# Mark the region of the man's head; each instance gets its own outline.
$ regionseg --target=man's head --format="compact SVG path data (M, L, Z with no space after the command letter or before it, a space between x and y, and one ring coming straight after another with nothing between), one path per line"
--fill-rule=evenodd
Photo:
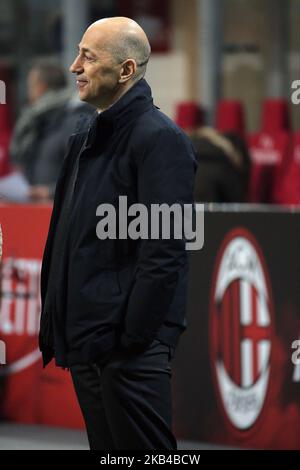
M70 66L70 71L77 74L77 82L80 99L102 110L107 108L112 104L139 80L144 76L151 51L150 44L144 31L135 21L124 17L113 17L97 21L89 27L83 36L79 46L79 51L74 63Z
M28 97L30 102L34 103L42 96L48 91L61 89L67 85L67 82L64 70L60 65L56 64L52 64L40 62L35 64L30 70L27 80Z

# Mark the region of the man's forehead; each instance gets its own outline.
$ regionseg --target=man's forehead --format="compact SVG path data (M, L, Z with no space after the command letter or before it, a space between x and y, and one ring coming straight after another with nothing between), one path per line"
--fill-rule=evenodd
M101 28L97 27L99 28L88 28L85 32L82 37L81 42L84 43L86 42L92 44L96 45L95 44L103 42L105 38L109 37L109 31L105 31Z
M92 50L87 44L83 43L79 43L78 45L78 49L82 50L84 52L92 52Z
M96 34L89 34L85 33L80 42L78 45L79 49L96 53L105 51L105 47L104 46L106 42L105 40L105 36L100 34L94 35Z

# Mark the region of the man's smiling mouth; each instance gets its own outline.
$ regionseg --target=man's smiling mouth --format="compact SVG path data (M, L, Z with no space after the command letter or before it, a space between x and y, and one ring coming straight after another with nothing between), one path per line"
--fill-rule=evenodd
M77 80L76 83L78 88L81 89L85 87L88 83L88 81L84 80Z

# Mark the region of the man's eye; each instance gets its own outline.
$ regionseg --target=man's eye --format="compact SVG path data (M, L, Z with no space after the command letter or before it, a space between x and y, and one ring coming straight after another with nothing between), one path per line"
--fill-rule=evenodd
M85 58L89 61L93 61L94 60L93 57L88 57L90 56L85 55Z

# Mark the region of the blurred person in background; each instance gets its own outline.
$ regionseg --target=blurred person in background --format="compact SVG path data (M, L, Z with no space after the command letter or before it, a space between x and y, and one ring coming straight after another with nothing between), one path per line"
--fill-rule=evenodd
M77 98L72 97L71 91L67 87L67 82L65 73L61 65L44 62L39 62L32 67L28 74L27 87L29 105L23 111L15 127L10 146L10 157L12 165L22 172L31 186L29 195L33 200L44 201L53 198L56 183L66 149L69 137L74 131L80 116L89 117L95 111L89 105L81 103Z
M206 127L202 127L191 133L190 137L195 148L198 162L195 187L195 201L200 202L231 203L240 202L246 202L248 191L248 186L250 171L250 156L246 145L243 139L238 135L233 132L228 132L223 134L212 128Z
M42 309L39 341L44 367L54 358L57 366L69 368L79 403L84 417L91 449L96 450L120 449L177 449L177 444L172 428L171 380L171 363L180 336L186 328L185 307L187 283L188 261L184 238L132 239L128 233L127 209L119 207L119 197L124 195L130 206L139 203L146 207L148 214L154 204L192 204L196 162L191 142L177 126L153 104L151 89L144 78L151 50L147 37L142 29L135 21L123 17L103 19L92 24L85 33L78 47L78 55L69 70L76 75L80 99L93 105L97 110L89 128L84 127L72 137L56 190L50 228L43 258L41 282ZM106 239L97 236L96 226L104 221L98 217L98 208L108 203L113 205L127 229L126 238L108 233Z

